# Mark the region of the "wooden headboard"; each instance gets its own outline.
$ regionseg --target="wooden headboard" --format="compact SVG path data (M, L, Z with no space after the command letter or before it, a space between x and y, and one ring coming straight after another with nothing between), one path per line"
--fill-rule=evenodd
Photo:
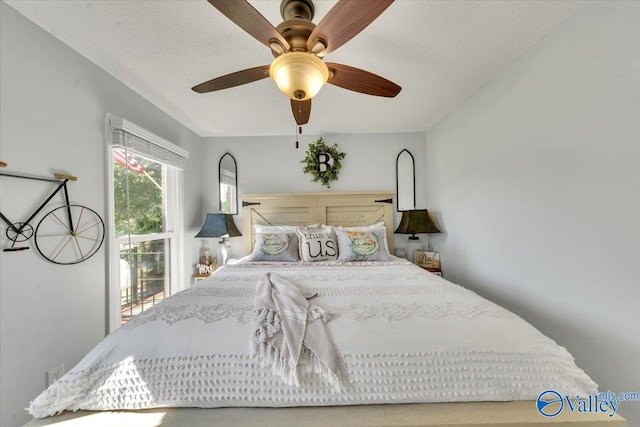
M255 231L254 224L273 225L307 225L317 223L346 227L371 225L382 221L386 226L387 240L390 252L394 252L393 237L393 209L392 198L396 192L390 191L373 191L369 192L335 192L313 193L261 194L248 194L239 196L243 202L243 254L247 255L251 253L255 238Z

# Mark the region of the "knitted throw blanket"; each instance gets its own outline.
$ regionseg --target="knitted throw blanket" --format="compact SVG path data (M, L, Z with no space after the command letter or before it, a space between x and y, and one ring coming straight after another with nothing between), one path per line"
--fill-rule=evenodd
M342 379L340 360L324 325L327 319L323 309L307 301L316 294L275 273L267 273L257 284L255 300L255 308L256 328L252 338L252 354L266 367L270 366L273 373L281 377L286 384L300 386L300 374L315 374L327 379L339 392Z

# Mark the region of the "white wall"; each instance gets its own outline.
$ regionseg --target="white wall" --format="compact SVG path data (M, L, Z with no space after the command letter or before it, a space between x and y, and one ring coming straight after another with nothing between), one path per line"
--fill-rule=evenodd
M514 311L573 353L578 363L599 385L602 391L640 392L640 146L640 3L626 2L589 3L427 134L429 206L435 210L446 232L431 240L442 253L444 272L447 278L470 288ZM619 411L629 419L629 426L640 425L640 402L623 403Z
M203 207L203 219L205 212L219 212L218 193L218 161L224 153L229 152L237 159L239 194L299 192L390 190L395 193L396 183L395 165L397 156L405 147L414 155L416 170L416 207L426 209L426 133L394 133L392 134L365 134L321 135L329 146L337 142L339 150L346 153L338 179L332 183L330 190L318 183L311 182L311 176L302 172L304 166L301 162L309 145L318 139L318 135L301 135L299 149L295 149L295 136L204 138L204 156L209 162L209 166L203 169L203 179L212 185L205 196ZM242 238L232 238L233 254L236 258L242 255ZM406 240L405 236L395 235L395 242L400 247L404 246ZM241 212L235 219L236 224L240 230L242 226L242 217Z
M0 1L0 158L9 164L8 170L44 175L59 171L77 175L80 181L70 184L71 200L94 208L105 220L104 115L106 111L124 117L177 144L191 152L185 177L185 228L187 236L195 234L199 225L201 208L201 182L199 170L201 139L100 69L27 20ZM45 371L63 363L68 371L106 334L105 246L92 258L76 266L58 266L40 259L34 249L16 253L0 252L0 380L0 425L7 427L22 425L29 419L24 408L45 386ZM11 218L22 218L43 194L43 185L2 177L0 181L0 210ZM185 259L197 259L197 245L188 237ZM8 247L3 224L0 239L0 248ZM189 280L193 272L188 265L185 280Z

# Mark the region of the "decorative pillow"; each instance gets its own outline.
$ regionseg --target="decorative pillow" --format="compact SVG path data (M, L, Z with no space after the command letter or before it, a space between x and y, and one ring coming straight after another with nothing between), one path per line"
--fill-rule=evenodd
M298 252L298 239L295 233L260 233L256 235L256 240L253 251L248 260L249 261L295 262L299 261Z
M386 261L390 259L388 251L385 245L385 238L386 230L383 228L379 228L369 231L349 231L342 229L336 229L336 233L339 249L339 254L338 259L342 261Z
M375 224L367 226L343 227L341 226L337 227L337 230L352 231L365 231L363 232L375 231L377 235L383 239L380 243L384 242L384 248L388 254L389 250L387 240L386 228L384 222L380 222Z
M303 261L310 262L316 261L335 260L338 253L338 248L334 232L332 227L323 225L315 225L313 226L298 227L296 230L299 240L299 247L300 257Z

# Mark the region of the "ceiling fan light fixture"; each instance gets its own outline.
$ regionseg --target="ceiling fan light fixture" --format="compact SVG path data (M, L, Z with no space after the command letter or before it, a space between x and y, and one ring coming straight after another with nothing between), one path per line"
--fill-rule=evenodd
M284 47L279 41L275 39L271 39L270 41L269 39L269 45L272 50L273 51L277 54L279 55L284 53L285 52L285 48Z
M293 100L302 101L310 99L317 94L327 81L329 77L329 70L325 63L319 58L313 54L302 52L290 52L281 55L274 59L270 67L269 72L271 77L283 94Z
M323 39L319 38L313 42L311 50L314 54L320 56L324 56L323 54L327 47L327 44Z

